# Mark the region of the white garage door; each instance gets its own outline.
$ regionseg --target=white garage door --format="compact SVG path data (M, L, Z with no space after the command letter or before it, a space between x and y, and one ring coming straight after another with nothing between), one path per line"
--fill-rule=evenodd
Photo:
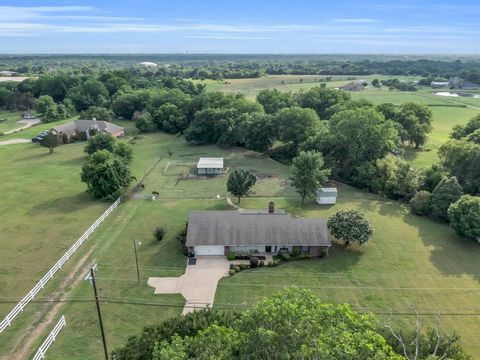
M214 245L200 245L195 246L195 254L196 256L201 255L224 255L224 246Z

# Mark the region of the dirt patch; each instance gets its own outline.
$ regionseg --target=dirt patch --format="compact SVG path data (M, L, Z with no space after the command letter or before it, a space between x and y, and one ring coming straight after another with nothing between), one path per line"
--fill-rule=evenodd
M8 145L19 144L30 143L31 141L27 139L12 139L10 140L0 141L0 146L3 145Z

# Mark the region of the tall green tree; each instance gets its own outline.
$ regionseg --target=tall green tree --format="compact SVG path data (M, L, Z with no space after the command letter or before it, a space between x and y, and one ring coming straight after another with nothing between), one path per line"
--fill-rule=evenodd
M99 150L90 155L82 166L81 179L87 186L87 191L93 194L94 197L101 199L105 198L112 199L122 193L135 179L131 174L130 170L122 159L107 150Z
M340 210L332 215L327 221L327 225L330 232L334 237L342 241L347 245L351 243L355 243L361 245L367 243L373 234L374 229L371 223L361 211L355 210Z
M301 205L303 206L304 202L307 197L311 198L316 196L317 190L326 183L330 174L330 169L325 169L323 157L321 153L313 151L306 151L308 152L301 151L298 156L293 159L292 166L292 174L290 177L291 182L296 191L301 197Z
M432 129L432 112L426 105L413 102L406 102L400 106L397 112L396 121L401 124L405 131L406 136L403 140L407 141L415 146L417 149L425 143L427 138L428 133L430 133Z
M116 145L117 139L110 134L106 133L99 133L90 137L88 140L86 145L84 149L85 152L90 155L100 150L107 150L113 154L115 146Z
M431 214L435 217L443 221L448 222L448 210L451 204L455 202L461 198L463 194L463 190L456 177L445 177L435 188L432 193L431 198Z
M450 205L448 211L448 215L451 227L455 230L458 235L471 239L480 243L480 197L468 195L464 195L457 201Z
M49 148L49 152L51 155L54 151L54 148L58 146L59 145L59 141L57 135L54 131L50 130L41 142L41 145L45 147Z
M266 89L260 91L257 95L256 99L262 105L264 109L267 114L272 114L276 113L282 109L289 107L294 106L295 101L291 93L282 92L276 89Z
M248 117L244 125L244 131L245 147L248 149L259 152L266 153L270 150L276 137L276 130L274 126L273 120L271 115L259 113L254 113Z
M331 137L331 141L329 157L333 157L337 165L340 175L345 178L350 179L357 169L357 167L384 157L388 154L398 150L398 133L396 127L392 121L385 121L383 116L374 109L357 109L353 110L342 111L332 116L329 123Z
M466 139L467 138L461 138L463 139L449 141L441 146L439 150L439 156L445 168L452 175L456 177L467 193L474 194L480 194L480 145Z
M235 196L237 196L238 202L239 204L242 197L248 195L251 189L255 184L257 180L255 176L245 169L234 169L230 174L227 181L227 190Z
M335 112L335 108L344 103L350 101L350 96L347 92L338 90L330 89L323 87L314 87L304 92L297 93L297 101L300 107L313 109L322 120L328 120Z
M320 122L318 115L311 109L304 109L299 107L283 108L275 117L274 122L275 126L277 127L279 138L282 142L291 143L296 149L303 142L306 140Z

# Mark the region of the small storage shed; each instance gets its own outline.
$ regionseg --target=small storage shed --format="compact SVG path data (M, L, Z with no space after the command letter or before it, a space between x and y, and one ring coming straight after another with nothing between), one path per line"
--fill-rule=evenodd
M316 196L316 200L318 204L335 204L336 202L337 197L338 193L337 188L333 187L329 188L320 188L317 192Z
M200 175L211 175L209 176L218 175L222 175L224 171L224 159L222 158L202 158L204 157L200 158L197 164L197 174Z

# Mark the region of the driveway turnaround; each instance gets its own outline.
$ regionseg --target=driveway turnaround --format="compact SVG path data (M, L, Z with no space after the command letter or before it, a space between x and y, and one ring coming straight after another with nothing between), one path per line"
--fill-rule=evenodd
M155 288L155 294L166 294L179 293L183 295L186 301L182 314L186 314L193 311L196 308L200 308L211 307L213 304L218 281L223 277L228 275L229 267L229 261L223 256L198 256L197 261L195 265L187 265L185 273L179 277L149 277L148 284Z

